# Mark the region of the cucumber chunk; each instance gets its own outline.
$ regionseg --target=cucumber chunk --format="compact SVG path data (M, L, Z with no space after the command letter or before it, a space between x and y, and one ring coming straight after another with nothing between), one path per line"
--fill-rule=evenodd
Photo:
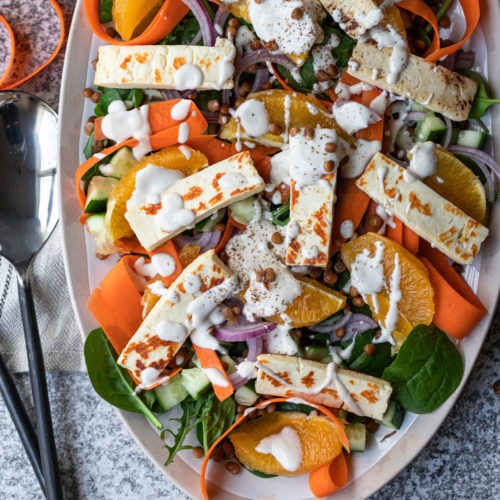
M237 389L234 394L234 398L237 404L247 406L251 406L255 404L259 397L259 396L251 387L249 383Z
M206 232L213 231L216 225L222 221L226 213L226 209L222 208L208 217L204 219L197 223L195 227L198 231L202 232Z
M320 361L326 357L330 355L329 350L327 346L323 345L306 345L304 348L304 358L311 360Z
M95 241L96 253L102 255L108 255L116 252L116 248L105 223L105 213L99 213L89 216L86 220L86 224L89 231Z
M205 373L202 369L197 367L192 368L184 369L180 372L182 384L185 390L195 399L199 398L202 393L211 385L210 381Z
M116 152L112 157L109 162L112 167L111 171L109 174L109 176L119 179L123 177L130 169L130 168L136 164L138 160L134 156L132 150L128 147L123 147Z
M439 142L439 141L447 130L447 127L443 120L442 120L432 112L428 112L423 119L418 122L415 132L415 137L417 142L424 142L428 141Z
M180 373L172 378L165 384L159 386L153 389L155 394L160 412L166 412L184 400L189 394L182 384L182 379Z
M251 221L255 214L255 196L250 197L230 205L231 213L232 217L240 224L247 225Z
M478 149L482 148L486 137L486 133L481 130L461 130L458 134L456 142L459 145L470 147Z
M361 423L351 423L346 426L345 430L346 434L349 444L350 450L356 452L361 452L365 451L366 445L366 428L365 424Z
M107 201L112 190L119 180L111 177L98 176L94 176L90 181L88 186L86 203L84 211L87 213L96 213L105 212Z
M390 428L396 429L400 429L401 426L404 419L405 413L404 409L395 401L391 400L385 413L383 417L379 422Z

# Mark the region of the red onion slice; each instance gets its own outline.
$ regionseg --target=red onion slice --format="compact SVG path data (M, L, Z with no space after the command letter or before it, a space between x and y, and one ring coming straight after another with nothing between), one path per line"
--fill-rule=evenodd
M342 340L349 340L355 336L353 335L360 334L371 329L376 328L379 326L372 318L366 315L358 313L354 313L351 317L349 322L345 325L345 334L342 338Z
M224 26L229 15L229 11L224 5L220 6L221 7L216 11L213 23L214 24L214 28L217 34L222 35L224 30ZM216 27L216 26L219 27L222 32L220 34Z
M270 78L270 74L267 68L258 68L256 72L256 75L250 91L250 93L258 92L258 91L262 90L264 84L268 82Z
M353 314L351 311L347 311L346 313L330 320L324 320L321 324L309 327L308 326L308 330L318 333L334 333L337 329L342 327L349 322Z
M481 150L467 146L453 145L448 148L448 152L449 151L454 154L462 154L469 157L474 160L475 159L481 161L493 171L497 177L500 177L500 165L493 157Z
M258 355L262 352L263 348L263 341L262 336L253 338L247 340L248 352L246 359L253 362L256 361ZM233 386L234 390L236 390L246 384L250 379L246 377L243 377L236 372L233 372L229 377Z
M174 243L177 248L180 249L188 245L193 246L201 246L201 252L204 252L209 249L215 248L220 240L222 232L218 231L213 231L211 232L203 232L197 235L193 236L189 236L181 234L173 238Z
M443 117L447 128L446 133L443 142L443 147L446 148L450 145L452 137L453 127L451 120L448 117L444 116Z
M235 372L230 375L229 376L231 382L234 390L236 390L245 385L245 384L251 379L240 376L237 372Z
M190 9L197 20L200 26L200 30L202 34L204 45L209 46L213 46L215 42L217 35L216 33L209 15L203 4L200 0L182 0L185 5Z
M165 100L170 100L177 99L181 98L180 92L174 89L166 89L160 91L162 96Z
M254 338L259 337L274 330L276 327L275 323L265 322L253 323L245 325L227 326L219 326L214 330L213 335L216 339L227 342L248 341Z

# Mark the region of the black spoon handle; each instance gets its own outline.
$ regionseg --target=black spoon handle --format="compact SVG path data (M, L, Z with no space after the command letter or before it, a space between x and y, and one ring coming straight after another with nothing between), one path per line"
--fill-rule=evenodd
M45 493L47 500L59 500L63 498L60 480L51 414L41 343L36 319L36 315L28 273L18 273L18 289L27 353L35 413L36 423L43 476L45 481Z
M0 392L14 424L28 457L43 493L45 494L45 484L41 467L41 462L37 438L36 434L15 384L0 353Z

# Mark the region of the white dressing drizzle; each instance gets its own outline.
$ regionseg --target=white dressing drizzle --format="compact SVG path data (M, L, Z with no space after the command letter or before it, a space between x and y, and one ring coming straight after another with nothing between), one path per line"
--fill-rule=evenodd
M219 369L215 368L203 368L203 372L205 373L212 384L218 386L225 387L229 386L229 382L222 372Z
M348 239L349 239L353 236L354 232L354 224L351 220L347 219L342 222L340 226L340 234L343 238Z
M341 105L334 105L332 111L333 115L339 126L349 134L352 134L368 127L373 121L370 110L365 106L352 100Z
M202 69L198 66L192 63L188 63L181 66L177 69L174 75L174 81L176 90L182 90L195 89L201 86L204 80L204 75Z
M178 136L178 142L181 144L185 143L189 138L190 131L189 126L187 122L183 122L179 125Z
M180 343L184 342L188 336L188 332L186 328L182 323L174 322L166 320L161 320L158 324L156 328L156 332L159 338L165 341L175 342Z
M375 153L381 151L381 142L376 140L372 141L358 138L354 147L350 147L346 142L342 141L342 157L348 159L343 161L340 167L340 173L343 178L353 178L357 177L363 173L366 167L371 160Z
M302 461L303 453L299 435L296 430L289 426L285 426L279 433L271 435L261 440L254 450L263 454L271 454L280 464L286 470L292 472L298 470Z
M159 274L163 277L167 277L172 275L176 270L176 262L174 258L170 255L166 253L156 253L151 258L151 263L155 270Z
M175 120L180 121L184 120L188 117L191 107L192 101L188 99L182 99L174 105L171 110L171 118Z
M233 114L233 117L237 119L247 134L254 137L258 137L267 133L269 128L269 117L264 103L253 99L247 99L244 103L239 106Z
M436 173L437 165L437 160L435 152L435 144L431 141L420 143L416 143L409 152L410 159L410 163L408 168L409 172L419 179L423 179L433 175Z
M110 104L111 112L108 107L109 114L105 116L102 120L101 126L103 134L108 138L118 143L132 137L138 139L149 135L151 131L148 119L149 115L149 106L147 105L132 109L127 111L122 101L114 101Z
M185 291L187 292L194 295L200 291L202 284L202 282L198 275L194 274L188 274L185 278L183 283Z

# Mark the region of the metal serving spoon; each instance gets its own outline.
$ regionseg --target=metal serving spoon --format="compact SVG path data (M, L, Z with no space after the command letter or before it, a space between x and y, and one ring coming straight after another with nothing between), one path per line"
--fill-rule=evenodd
M30 275L32 258L38 252L53 230L57 221L57 199L55 194L57 143L57 116L54 110L38 98L19 91L0 91L0 254L12 263L17 272L19 296L29 367L36 421L37 437L12 379L0 357L0 390L47 499L58 499L62 497L44 364L32 293Z

